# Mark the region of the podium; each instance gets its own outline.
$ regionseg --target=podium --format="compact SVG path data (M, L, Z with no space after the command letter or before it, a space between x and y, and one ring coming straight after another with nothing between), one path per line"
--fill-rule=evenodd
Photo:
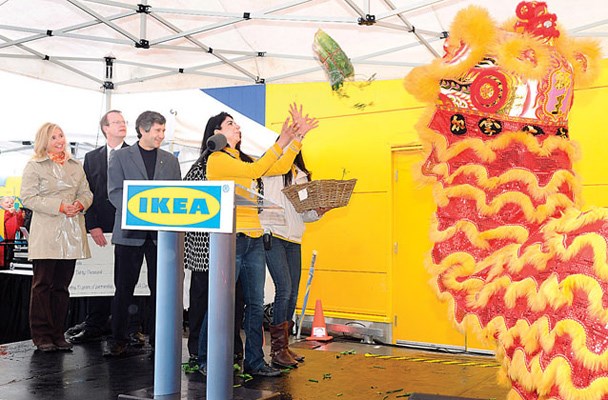
M234 304L235 296L236 206L260 209L277 209L282 207L252 190L230 181L124 181L122 229L153 230L158 231L156 326L153 399L181 400L181 329L183 278L183 232L210 232L210 243L207 376L206 399L233 399ZM119 399L146 399L151 398L120 394ZM240 394L248 390L240 388ZM245 394L244 398L256 398Z
M235 274L236 235L234 225L231 233L210 233L209 297L208 319L207 376L206 399L233 399L233 370L234 338ZM235 184L235 206L259 209L282 209L282 207L266 197L254 191L239 184ZM256 393L243 393L249 390L241 387L240 391L246 398L258 398ZM232 221L236 225L236 215ZM233 208L234 216L237 209Z

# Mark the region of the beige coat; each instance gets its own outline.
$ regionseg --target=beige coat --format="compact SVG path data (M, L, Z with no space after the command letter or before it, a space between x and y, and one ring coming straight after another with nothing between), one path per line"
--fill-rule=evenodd
M93 195L90 189L81 163L72 159L67 160L62 167L47 158L40 160L32 160L27 163L22 176L21 199L24 206L33 211L28 246L28 256L29 260L38 259L81 259L90 257L83 212L71 219L59 211L62 201L73 203L76 199L83 205L85 210L89 208L92 203Z

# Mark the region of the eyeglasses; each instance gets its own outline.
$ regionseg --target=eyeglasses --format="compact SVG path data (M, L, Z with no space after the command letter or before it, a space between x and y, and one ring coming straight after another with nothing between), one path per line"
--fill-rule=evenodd
M126 125L128 124L127 121L112 121L107 125Z

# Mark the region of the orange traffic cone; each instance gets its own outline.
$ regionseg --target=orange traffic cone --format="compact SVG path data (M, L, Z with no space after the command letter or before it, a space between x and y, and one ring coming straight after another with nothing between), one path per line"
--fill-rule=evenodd
M311 336L307 337L306 340L313 341L328 341L333 339L333 337L328 335L327 334L326 326L322 308L321 300L317 299L316 301L314 317L311 332Z

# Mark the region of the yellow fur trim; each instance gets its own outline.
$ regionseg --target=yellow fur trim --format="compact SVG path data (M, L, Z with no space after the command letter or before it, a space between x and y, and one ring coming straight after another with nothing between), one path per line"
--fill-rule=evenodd
M582 388L577 387L573 382L572 370L570 364L562 357L554 357L545 368L542 367L538 356L528 359L525 353L522 349L517 349L514 353L508 372L511 379L520 383L530 392L535 391L543 398L547 396L553 385L557 387L559 392L560 398L566 400L603 400L603 395L608 389L608 377L601 376L592 381L589 386Z
M535 206L526 194L512 191L503 193L495 197L488 203L486 193L480 189L467 184L445 188L441 193L434 193L438 202L444 203L446 198L467 198L475 201L479 214L486 216L493 216L499 213L503 207L509 204L515 204L519 206L528 222L541 222L553 215L558 209L572 207L573 203L572 200L562 193L557 193L548 197L546 203Z
M593 232L577 236L568 247L564 246L563 240L560 235L545 240L551 247L559 258L564 261L568 261L576 257L585 246L592 250L594 255L593 262L594 271L601 280L608 280L608 264L606 259L607 255L606 250L607 250L606 239L598 233Z
M535 200L540 200L545 199L551 195L559 192L560 188L563 184L567 184L571 189L575 189L579 182L572 172L567 170L559 170L554 173L550 180L546 185L541 187L536 176L528 170L512 168L499 176L489 178L487 170L484 166L475 164L462 165L453 173L446 178L446 184L450 184L461 175L471 175L475 177L477 185L483 189L492 190L496 189L500 186L515 182L521 182L526 185L528 191Z
M468 53L465 59L461 60L455 64L445 64L443 78L456 78L476 65L487 53L489 46L496 40L498 32L495 21L491 17L486 9L476 6L470 6L459 11L456 15L451 26L447 46L453 46L457 49L462 44L468 45Z
M586 368L592 371L605 370L608 365L608 352L597 354L586 347L586 333L584 327L577 321L566 319L557 322L554 328L550 330L547 318L543 317L530 326L524 319L519 320L514 327L500 334L500 339L504 347L498 348L497 358L502 360L511 379L517 381L530 392L536 392L542 396L546 396L555 384L558 388L562 399L601 399L606 389L605 382L598 387L597 383L599 379L607 380L605 376L594 380L591 385L583 389L577 388L573 385L570 366L567 362L563 363L554 361L563 359L559 357L554 358L545 369L540 367L540 360L538 356L527 357L539 350L538 343L540 343L544 352L551 352L557 338L566 335L571 338L571 351L577 361L582 363ZM524 348L514 349L514 355L512 359L505 357L504 348L512 348L518 337ZM504 322L501 317L496 317L489 326L493 326L499 330L503 329Z
M439 80L444 79L455 79L476 65L485 55L492 42L496 40L497 32L496 24L485 9L475 6L470 6L458 12L450 29L450 35L446 42L446 48L456 51L462 45L466 46L466 57L456 63L452 63L446 59L437 59L428 65L414 68L404 79L404 86L417 100L424 102L434 102L439 92Z
M522 226L518 225L508 225L480 232L475 224L466 220L460 220L453 225L442 231L436 230L437 226L431 226L431 240L435 242L442 242L450 239L459 232L463 232L466 236L470 243L479 248L484 249L490 249L490 241L498 239L510 239L520 243L526 242L528 235L528 230Z
M572 65L574 70L575 84L576 88L587 86L595 81L598 77L601 71L601 48L598 42L590 39L575 39L564 36L557 39L555 44L558 49L568 60Z
M543 231L552 232L561 232L563 233L573 231L579 229L583 226L595 223L595 222L603 220L608 220L608 208L593 208L588 211L583 213L580 210L576 209L567 210L563 217L561 218L550 221L543 227Z
M508 308L513 308L518 299L525 297L531 310L540 311L549 306L555 309L571 304L575 290L580 290L586 293L589 298L588 313L604 323L608 323L608 311L604 309L602 302L602 290L595 278L577 274L558 282L555 276L547 278L537 289L537 282L530 277L515 283L508 275L499 275L498 279L486 279L484 284L478 277L470 277L476 271L484 270L490 266L490 262L500 265L504 263L504 255L513 254L513 246L506 246L489 258L494 260L476 263L471 255L465 252L458 252L448 255L434 268L434 272L444 274L439 278L450 290L471 290L467 305L473 308L483 308L491 296L505 288L504 304ZM606 261L606 243L604 238L593 232L576 238L571 245L566 248L563 244L563 240L557 240L547 243L556 250L547 254L542 252L540 257L530 257L530 253L539 253L539 247L531 247L518 259L513 259L508 270L518 270L525 265L535 266L540 271L545 269L547 261L556 255L566 262L575 257L585 246L594 250L594 271L601 280L608 280L608 265ZM520 264L518 268L512 264Z
M498 63L501 67L526 79L539 80L545 76L549 70L551 60L549 48L533 37L522 35L505 34L501 41L492 49L492 53L496 54Z
M446 162L455 157L468 150L473 150L482 162L491 162L495 160L497 156L496 152L503 150L516 143L521 144L530 152L538 156L545 157L549 157L557 150L564 151L572 162L576 161L580 152L577 146L572 142L555 136L548 138L541 143L532 135L524 132L506 132L498 136L496 139L484 142L480 139L474 138L464 139L457 142L448 147L445 138L440 134L430 135L428 131L434 132L429 128L426 128L427 135L420 137L425 140L431 140L430 148L434 148L438 159L442 162Z
M405 77L403 83L406 90L413 95L416 100L426 103L434 103L438 96L440 88L439 82L442 77L442 71L438 65L442 60L434 60L433 63L428 66L424 66L413 68Z

